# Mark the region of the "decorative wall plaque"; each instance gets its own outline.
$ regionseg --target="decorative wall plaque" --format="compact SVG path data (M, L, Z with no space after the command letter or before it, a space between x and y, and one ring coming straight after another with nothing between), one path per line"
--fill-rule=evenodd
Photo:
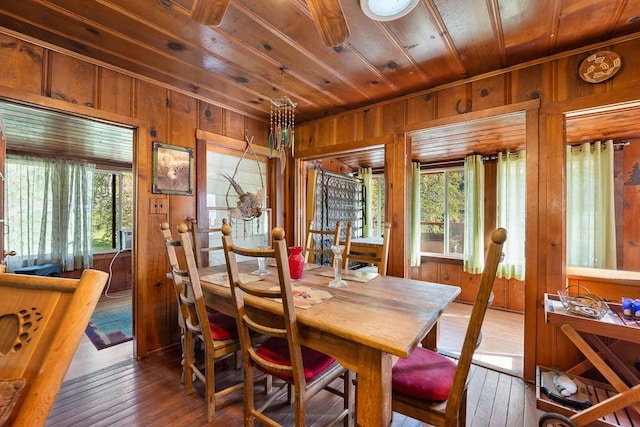
M579 68L579 76L585 81L591 83L600 83L612 77L620 69L622 62L620 57L617 53L610 51L602 51L593 54L583 60Z

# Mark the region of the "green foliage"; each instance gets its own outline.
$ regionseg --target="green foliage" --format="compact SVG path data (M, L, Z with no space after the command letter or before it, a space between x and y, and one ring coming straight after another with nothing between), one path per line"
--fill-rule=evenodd
M94 178L94 198L93 221L93 250L113 249L118 242L113 239L119 239L120 222L122 222L121 229L131 229L133 220L133 181L131 173L113 173L96 171ZM118 209L121 200L122 209Z
M462 253L463 247L465 197L464 192L464 172L460 170L424 173L420 176L420 206L422 239L424 243L423 250L428 251L444 252L443 242L448 242L448 253ZM448 223L449 236L444 236L445 230L445 223ZM440 241L440 245L428 243Z

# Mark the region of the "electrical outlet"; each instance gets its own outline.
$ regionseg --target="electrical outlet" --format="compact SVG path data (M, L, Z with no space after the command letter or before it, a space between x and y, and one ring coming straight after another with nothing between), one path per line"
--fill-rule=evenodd
M165 198L151 198L150 201L150 213L158 214L161 213L168 213L168 200Z

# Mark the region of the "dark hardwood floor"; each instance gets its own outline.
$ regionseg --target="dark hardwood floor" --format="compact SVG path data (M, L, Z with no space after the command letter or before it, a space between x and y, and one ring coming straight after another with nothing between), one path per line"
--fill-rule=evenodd
M122 344L99 352L83 341L69 370L50 415L47 426L183 426L190 425L233 426L242 424L242 390L218 400L216 421L206 424L204 413L204 403L200 393L186 395L180 379L180 352L178 347L139 361L133 361L131 342ZM475 427L492 426L519 426L532 427L538 424L539 413L535 406L535 385L526 383L518 377L477 365L472 367L469 390L467 426ZM329 393L322 393L310 402L307 416L309 425L322 426L341 405L339 398ZM216 365L216 383L221 385L242 379L241 371L233 368L233 360L227 358ZM290 406L283 402L270 413L284 425L292 425ZM450 336L462 334L461 322L447 322L447 316L443 316L442 335ZM416 427L424 424L394 413L392 427ZM456 304L447 314L458 319L464 318L467 307ZM264 393L257 392L256 400L264 400ZM492 323L490 315L484 324Z

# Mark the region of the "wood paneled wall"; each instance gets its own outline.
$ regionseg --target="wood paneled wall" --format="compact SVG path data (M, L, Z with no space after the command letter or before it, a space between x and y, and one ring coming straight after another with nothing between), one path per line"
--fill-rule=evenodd
M114 260L115 253L103 254L98 254L94 255L93 264L93 269L108 272L111 276L105 289L106 292L111 293L132 288L133 283L132 268L132 255L130 249L117 254ZM80 278L83 270L72 270L74 271L62 272L62 277L76 278Z
M640 99L640 58L636 53L640 48L640 39L630 38L558 56L417 93L297 126L297 159L317 158L349 145L359 146L384 142L386 153L394 153L394 159L403 152L410 158L411 154L404 137L406 132L439 124L463 122L471 117L498 115L510 111L526 111L527 123L527 206L526 281L524 306L525 312L525 377L533 380L536 364L565 367L576 355L572 345L555 329L545 324L542 302L545 292L555 292L565 285L565 251L564 230L565 216L563 183L564 171L564 113ZM407 248L408 242L404 227L408 220L408 209L401 211L406 204L406 161L386 161L387 185L402 191L388 191L387 218L392 218L392 248ZM612 49L623 58L625 65L613 79L601 84L590 84L581 80L577 72L580 62L595 51ZM398 250L390 254L389 275L410 276L406 251ZM440 264L426 275L442 281L449 267ZM509 291L521 284L504 283L504 298L509 298ZM461 282L473 282L473 278L460 278ZM532 101L538 101L532 109Z
M336 151L378 145L385 145L387 169L387 217L391 219L393 253L390 258L390 274L409 276L406 226L408 218L408 165L410 161L410 145L404 136L406 131L437 123L465 121L470 115L527 110L527 286L525 290L525 376L531 380L536 363L552 366L564 366L569 358L570 345L544 323L544 313L540 302L545 292L554 292L564 285L564 204L562 187L564 156L564 112L640 99L640 40L631 39L608 46L603 44L593 47L593 51L612 48L624 59L625 65L612 80L596 85L583 82L576 73L580 61L592 52L583 51L497 72L392 100L298 126L296 158L319 158ZM195 215L195 197L151 194L151 145L154 140L195 149L195 130L199 129L242 140L245 133L255 136L255 142L266 146L265 123L255 118L201 101L197 97L175 92L153 83L90 63L69 52L56 52L0 33L0 58L4 67L0 77L0 96L61 110L126 124L137 127L134 169L136 180L136 203L133 265L134 271L137 353L141 357L178 341L175 296L166 275L167 264L157 225L167 220L173 229L188 216ZM295 229L294 219L298 216L300 195L296 182L299 172L291 167L282 185L285 194L282 204L284 226L288 234Z
M79 59L76 54L58 52L0 33L0 61L3 65L0 75L0 96L6 98L54 109L129 125L137 128L133 165L136 195L133 261L134 300L137 356L141 357L179 342L179 331L177 325L177 305L172 283L164 276L168 270L167 259L159 228L161 222L168 221L174 231L178 224L196 213L196 197L152 194L151 146L156 141L196 149L196 129L202 129L212 133L243 140L245 133L255 137L253 142L266 146L266 123L255 118L198 100L196 96L189 96Z

